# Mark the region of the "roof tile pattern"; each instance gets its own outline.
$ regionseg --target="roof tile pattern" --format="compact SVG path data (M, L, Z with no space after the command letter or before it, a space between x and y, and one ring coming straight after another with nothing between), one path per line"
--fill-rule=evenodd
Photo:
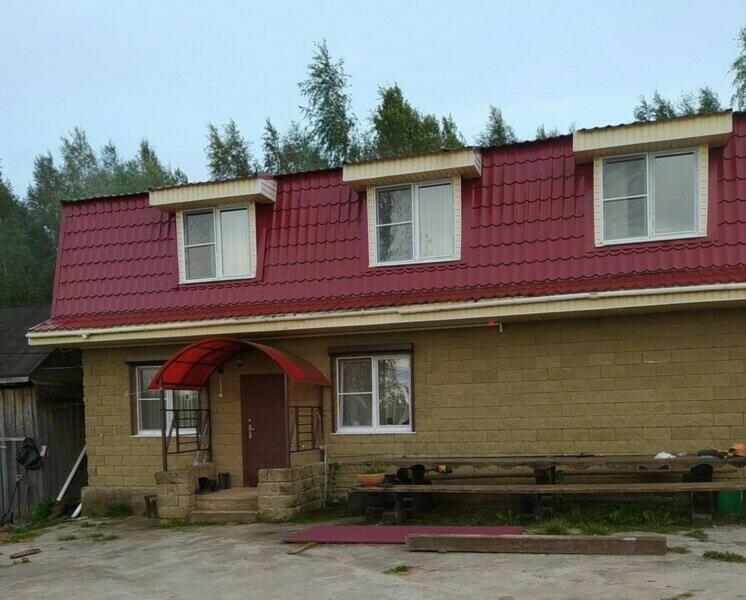
M50 330L297 312L368 308L418 303L742 281L746 281L746 115L734 117L734 134L726 147L710 149L708 237L694 239L594 247L592 164L576 164L569 135L539 142L484 149L482 178L462 181L462 259L454 262L371 268L368 264L366 197L341 182L341 169L278 177L277 203L257 206L257 277L251 280L179 285L174 217L148 205L147 194L89 200L64 204L52 318L36 329Z

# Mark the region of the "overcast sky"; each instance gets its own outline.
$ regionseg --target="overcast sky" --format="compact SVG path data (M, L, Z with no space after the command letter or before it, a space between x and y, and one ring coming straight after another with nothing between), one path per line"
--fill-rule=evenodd
M726 103L732 94L729 67L735 55L737 30L746 23L746 0L597 2L468 1L262 1L65 1L0 0L0 163L4 177L22 194L30 180L34 156L49 149L56 153L60 136L75 126L83 126L96 150L112 139L124 157L130 157L143 135L150 140L163 160L184 170L191 180L205 179L205 124L234 118L258 155L260 130L267 115L280 127L300 117L298 83L304 77L314 41L326 38L333 56L345 58L356 113L366 126L380 85L398 82L408 99L423 111L452 115L469 142L484 124L489 104L497 104L521 138L532 138L539 122L565 129L572 121L579 127L629 121L637 96L657 89L671 97L704 84L712 87Z

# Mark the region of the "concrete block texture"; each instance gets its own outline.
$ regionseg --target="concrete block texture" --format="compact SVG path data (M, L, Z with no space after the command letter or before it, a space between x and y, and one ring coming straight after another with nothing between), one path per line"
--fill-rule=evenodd
M413 343L416 432L402 434L344 435L332 433L332 389L323 390L324 439L330 463L362 458L381 463L385 456L439 455L444 456L568 453L598 453L615 454L695 451L710 447L724 448L746 437L746 310L730 308L505 323L501 334L496 328L481 328L357 334L353 343L347 335L278 340L271 343L305 357L326 374L330 374L329 346ZM130 363L151 358L163 359L181 345L83 350L84 384L90 488L150 488L161 463L160 438L131 436ZM216 471L229 471L234 487L243 485L243 452L240 431L240 375L277 371L276 365L254 353L241 362L226 363L220 387L217 376L211 383L213 455ZM310 473L291 469L260 472L260 484L299 481L305 486ZM318 400L318 389L289 384L290 404ZM169 457L169 472L192 463L193 454ZM301 453L290 455L293 468L312 453ZM311 472L323 473L323 466L309 465ZM279 489L267 488L267 494L279 494Z

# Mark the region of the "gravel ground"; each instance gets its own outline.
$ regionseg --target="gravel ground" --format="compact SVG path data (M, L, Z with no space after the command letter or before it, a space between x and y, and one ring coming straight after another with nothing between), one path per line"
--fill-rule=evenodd
M668 535L668 546L685 546L689 554L669 554L662 557L631 557L410 553L400 546L317 545L295 555L287 554L292 547L281 543L282 536L304 526L259 524L160 529L140 517L120 521L87 521L99 525L83 528L80 523L62 525L23 543L0 545L0 597L18 600L73 599L228 599L237 598L300 599L474 599L645 599L658 600L678 598L729 599L746 598L746 564L718 562L701 557L705 550L731 551L746 555L746 527L722 527L708 530L709 540L702 542L680 535ZM24 562L10 560L9 555L28 548L39 548L43 551ZM401 565L410 566L406 573L388 574L384 572Z

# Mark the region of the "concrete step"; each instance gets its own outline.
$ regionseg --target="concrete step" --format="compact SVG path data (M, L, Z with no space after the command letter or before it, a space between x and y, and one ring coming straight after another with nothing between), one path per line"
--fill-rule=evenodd
M190 516L190 520L194 522L225 523L251 523L256 522L257 514L256 510L234 510L222 511L210 510L208 511L196 510L191 512Z
M202 511L216 511L220 512L229 511L256 511L258 504L257 497L220 497L216 494L200 495L195 496L195 510Z

